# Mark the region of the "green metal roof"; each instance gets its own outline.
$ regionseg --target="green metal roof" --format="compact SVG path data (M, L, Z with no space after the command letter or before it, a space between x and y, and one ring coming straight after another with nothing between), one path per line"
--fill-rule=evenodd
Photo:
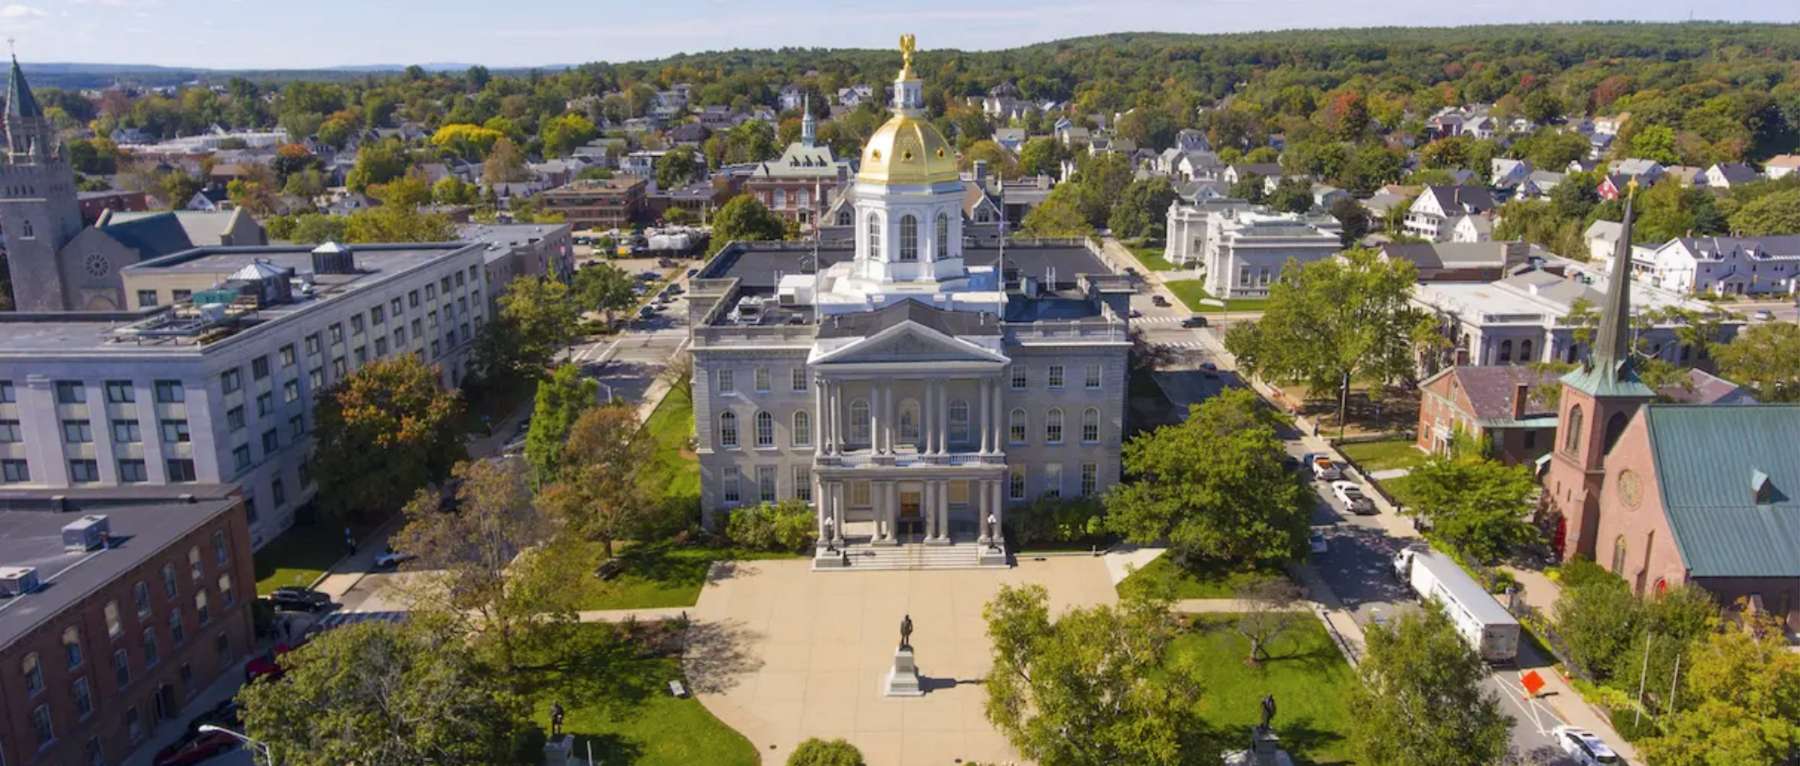
M27 117L40 117L42 114L15 56L12 61L5 107L9 115Z
M1661 497L1677 545L1692 577L1800 577L1800 405L1751 405L1727 406L1648 404L1643 409ZM1766 484L1765 504L1758 504L1757 486Z
M1656 393L1639 379L1631 362L1627 360L1616 363L1611 375L1602 367L1601 360L1596 358L1592 364L1585 364L1565 374L1561 381L1594 397L1636 397L1648 400L1655 398Z

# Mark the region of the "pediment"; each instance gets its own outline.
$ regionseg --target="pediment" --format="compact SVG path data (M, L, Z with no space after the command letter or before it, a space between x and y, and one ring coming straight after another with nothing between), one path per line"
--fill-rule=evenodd
M852 364L923 364L968 363L1004 364L1008 361L1004 356L982 346L947 335L915 322L906 321L886 329L874 335L858 339L839 347L816 354L812 363L829 365Z

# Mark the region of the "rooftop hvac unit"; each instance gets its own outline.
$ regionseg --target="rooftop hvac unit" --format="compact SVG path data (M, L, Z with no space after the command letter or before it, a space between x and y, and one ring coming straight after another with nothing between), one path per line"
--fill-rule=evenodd
M0 596L14 597L34 592L40 585L36 568L32 567L0 567Z
M353 250L348 246L333 242L325 242L311 251L313 270L315 274L352 274L356 272Z
M95 550L105 546L110 532L109 519L103 515L87 515L62 527L62 536L65 550L82 552Z

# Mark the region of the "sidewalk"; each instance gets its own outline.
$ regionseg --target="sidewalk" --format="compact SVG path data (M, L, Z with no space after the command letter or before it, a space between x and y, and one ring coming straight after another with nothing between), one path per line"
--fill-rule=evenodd
M617 623L633 621L657 621L679 619L690 614L694 607L669 607L663 608L622 609L581 611L577 613L578 621L584 623Z

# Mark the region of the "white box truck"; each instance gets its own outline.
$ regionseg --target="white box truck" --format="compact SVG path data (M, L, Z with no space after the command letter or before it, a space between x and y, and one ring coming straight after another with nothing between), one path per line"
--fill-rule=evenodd
M1423 547L1412 547L1400 552L1394 559L1395 573L1423 599L1434 601L1442 607L1458 631L1487 663L1506 663L1516 659L1520 634L1520 624L1505 608L1452 560L1442 553Z

